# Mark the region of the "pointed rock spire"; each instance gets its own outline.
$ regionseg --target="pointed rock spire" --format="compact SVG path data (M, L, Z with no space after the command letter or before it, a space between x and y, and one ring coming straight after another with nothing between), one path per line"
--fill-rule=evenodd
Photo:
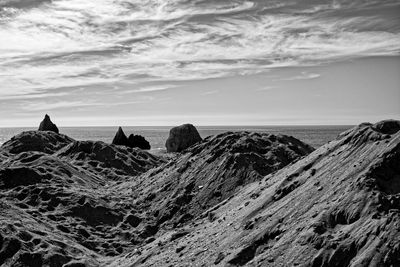
M128 142L128 139L121 127L120 126L112 142L112 144L117 145L122 145L127 146Z
M40 124L38 130L41 131L51 131L57 133L59 133L59 130L55 124L53 123L47 113L44 118Z

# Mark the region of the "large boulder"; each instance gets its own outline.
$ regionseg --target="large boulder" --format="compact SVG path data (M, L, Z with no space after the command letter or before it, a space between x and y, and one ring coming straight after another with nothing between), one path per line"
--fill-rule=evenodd
M148 150L151 148L150 144L143 136L139 135L135 135L131 134L128 139L128 146L132 148L136 147L141 149Z
M166 142L166 147L168 152L180 152L185 149L189 147L202 140L196 128L191 124L183 124L183 125L175 127L170 130L169 136Z
M128 144L128 139L121 127L120 126L112 142L112 144L117 145L122 145L127 146Z
M41 131L51 131L57 133L59 133L59 130L55 124L51 121L50 117L46 114L44 118L40 124L38 130Z

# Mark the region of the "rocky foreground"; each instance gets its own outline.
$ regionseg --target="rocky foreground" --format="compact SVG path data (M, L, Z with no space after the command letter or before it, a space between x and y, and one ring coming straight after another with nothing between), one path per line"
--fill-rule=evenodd
M290 136L242 132L234 133L230 132L206 138L178 154L155 156L140 149L91 141L76 141L64 135L49 131L24 132L14 137L0 148L0 266L11 266L246 266L400 266L400 121L384 121L376 124L362 124L342 134L335 140L316 150Z

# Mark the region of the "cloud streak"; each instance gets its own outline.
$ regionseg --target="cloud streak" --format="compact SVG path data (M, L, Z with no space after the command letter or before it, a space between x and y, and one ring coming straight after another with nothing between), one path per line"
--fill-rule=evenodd
M21 6L22 1L8 1L6 6L0 6L0 39L8 42L0 42L0 89L0 96L6 97L9 91L31 98L40 90L51 90L62 87L72 87L118 83L165 83L165 85L126 90L120 93L136 93L155 92L170 89L169 82L207 79L231 76L256 74L276 67L313 65L335 60L378 55L400 55L400 21L396 15L381 11L387 6L398 9L400 4L389 0L381 1L378 6L372 1L335 1L330 4L307 4L300 1L282 3L251 1L190 1L180 0L174 1L148 0L116 1L110 0L98 1L61 0L57 1L34 1L29 5ZM304 75L293 79L312 79L317 77Z

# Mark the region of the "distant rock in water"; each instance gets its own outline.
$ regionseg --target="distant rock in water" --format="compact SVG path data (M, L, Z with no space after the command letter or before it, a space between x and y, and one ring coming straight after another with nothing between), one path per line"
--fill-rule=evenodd
M150 144L143 136L139 135L135 135L131 134L128 139L128 146L132 148L136 147L139 148L143 149L148 150L151 148Z
M38 130L41 131L51 131L57 133L59 133L59 130L55 124L51 121L50 117L46 114L42 122L41 122Z
M112 144L117 145L122 145L127 146L128 142L128 139L121 127L120 126L112 142Z
M147 149L147 150L151 148L150 144L143 136L131 134L128 139L121 127L120 126L112 142L112 144L117 145L121 145L133 148Z
M183 125L175 127L170 130L169 136L166 142L166 147L168 152L180 152L202 140L196 128L191 124L183 124Z

